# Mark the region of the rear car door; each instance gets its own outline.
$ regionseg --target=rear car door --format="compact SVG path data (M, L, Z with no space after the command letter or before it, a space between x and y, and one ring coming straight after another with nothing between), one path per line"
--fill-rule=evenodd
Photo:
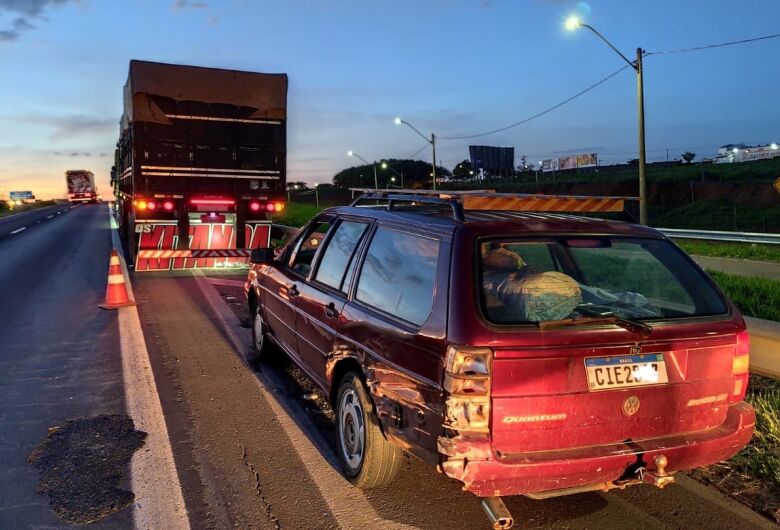
M322 385L326 387L326 362L331 354L337 333L340 315L346 301L346 294L349 288L347 277L355 264L357 251L369 228L369 223L365 221L346 219L342 219L332 230L321 251L318 262L310 280L301 284L298 300L298 315L296 325L298 336L298 349L302 359L311 371L310 375Z
M332 216L322 216L313 221L290 245L289 249L283 257L281 267L270 267L262 281L262 302L266 321L273 337L288 354L299 357L296 330L297 299L302 285L309 274L320 245L334 220Z

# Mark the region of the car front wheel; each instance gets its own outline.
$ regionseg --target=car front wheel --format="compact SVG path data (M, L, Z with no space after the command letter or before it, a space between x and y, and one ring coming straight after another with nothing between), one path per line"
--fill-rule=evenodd
M401 465L402 451L386 439L381 429L362 379L356 372L350 372L343 378L339 389L337 403L338 441L338 454L346 476L352 484L362 489L378 488L390 484L397 475Z

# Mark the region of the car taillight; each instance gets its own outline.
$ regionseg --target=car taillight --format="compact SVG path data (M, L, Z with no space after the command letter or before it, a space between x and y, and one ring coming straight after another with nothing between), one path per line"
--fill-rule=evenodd
M468 348L448 346L445 366L444 389L448 394L445 405L444 427L460 432L488 432L489 428L490 408L490 392L492 357L492 350L484 348Z
M147 209L152 210L156 209L157 206L155 202L153 201L148 201L147 204Z
M738 402L744 399L747 388L749 373L749 335L748 331L743 331L737 334L736 343L735 356L732 363L732 372L734 376L734 385L730 399L730 402Z
M251 201L249 206L251 211L255 212L259 211L261 207L259 202L257 202L253 201L252 203Z
M163 206L164 209L167 210L173 210L174 206L174 203L171 201L164 201Z

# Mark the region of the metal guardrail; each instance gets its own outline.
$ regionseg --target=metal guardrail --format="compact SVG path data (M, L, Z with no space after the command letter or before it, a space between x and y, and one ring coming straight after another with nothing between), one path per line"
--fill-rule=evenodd
M658 228L658 230L668 237L683 239L694 239L701 240L767 244L780 244L780 234L743 232L711 231L701 230L679 229Z

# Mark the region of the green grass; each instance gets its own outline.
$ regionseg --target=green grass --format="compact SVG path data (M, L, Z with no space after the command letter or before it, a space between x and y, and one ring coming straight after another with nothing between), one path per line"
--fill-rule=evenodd
M754 434L750 444L732 459L731 463L736 471L749 474L754 477L771 481L780 487L780 381L758 376L751 376L746 399L756 410L756 424Z
M273 223L295 227L302 226L323 209L313 205L291 202L286 205L284 212L280 215L273 215Z
M780 262L780 245L763 245L736 243L699 241L695 240L677 240L675 241L687 254L706 256L737 258L754 260Z
M708 273L735 304L744 315L769 320L780 321L780 281L765 278L740 276L716 271L708 270Z

